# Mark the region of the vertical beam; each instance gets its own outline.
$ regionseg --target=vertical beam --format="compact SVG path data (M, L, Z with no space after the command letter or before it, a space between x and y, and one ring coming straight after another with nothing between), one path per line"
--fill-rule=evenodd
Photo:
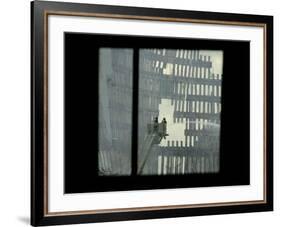
M133 105L132 124L132 161L131 159L132 165L132 175L137 175L138 165L138 113L139 87L139 49L134 47L133 52L133 101Z

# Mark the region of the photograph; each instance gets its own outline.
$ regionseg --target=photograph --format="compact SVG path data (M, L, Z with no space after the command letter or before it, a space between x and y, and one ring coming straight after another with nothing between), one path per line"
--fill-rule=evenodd
M157 175L219 172L220 123L223 58L223 51L217 50L151 49L139 49L139 73L138 142L139 140L137 171L138 175ZM99 52L99 163L99 175L131 175L131 159L132 105L133 49L101 48Z

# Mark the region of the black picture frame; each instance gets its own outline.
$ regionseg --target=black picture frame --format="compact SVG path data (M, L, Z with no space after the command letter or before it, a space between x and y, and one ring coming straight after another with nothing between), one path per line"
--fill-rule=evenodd
M176 10L143 8L85 4L55 2L33 1L31 5L31 116L31 222L32 226L113 221L159 218L176 217L199 215L220 214L265 211L273 211L273 16L222 13ZM264 57L264 93L263 97L264 103L264 170L263 200L253 201L197 204L193 205L173 205L149 207L77 211L70 210L65 212L49 212L48 201L48 113L48 64L48 15L58 15L84 17L96 17L154 21L173 21L185 23L199 23L217 25L256 27L262 27L264 32L264 45L263 49ZM96 190L82 189L85 191L129 190L126 183L111 189L106 186ZM175 184L163 185L157 188L173 188L188 187L188 185L179 185ZM158 187L148 187L143 183L129 189L149 189ZM249 175L241 182L237 181L238 185L249 184ZM236 185L230 182L217 185ZM249 163L246 154L244 161ZM81 192L75 189L71 192ZM244 106L247 110L247 101ZM245 168L250 168L248 163Z

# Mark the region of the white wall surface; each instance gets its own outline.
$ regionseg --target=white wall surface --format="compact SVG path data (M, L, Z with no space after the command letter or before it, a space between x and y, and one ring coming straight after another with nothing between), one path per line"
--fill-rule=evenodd
M29 225L30 195L30 76L30 7L29 0L1 0L0 5L0 226L16 227ZM281 94L280 62L281 16L280 0L257 0L253 1L237 0L228 1L222 0L197 0L193 1L173 0L95 0L82 0L78 1L72 0L72 2L78 2L104 4L179 9L223 12L274 15L274 35L275 43L274 50L275 66L274 70L275 106L275 142L274 146L275 170L275 212L270 212L192 217L148 220L89 224L84 226L124 227L135 226L182 226L199 227L206 226L210 227L233 226L268 226L272 227L280 226L281 216L281 199L280 195L281 185L280 175L281 169L280 160L281 138L281 121L279 117L281 113L281 105L278 98Z

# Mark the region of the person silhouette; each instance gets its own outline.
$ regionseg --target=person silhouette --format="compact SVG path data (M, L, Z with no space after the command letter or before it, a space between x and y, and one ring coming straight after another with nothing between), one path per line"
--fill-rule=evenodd
M166 138L167 130L167 123L166 118L163 118L162 122L163 124L163 134L164 140Z
M158 117L155 117L154 122L154 127L153 125L154 129L154 132L157 132L158 130Z

